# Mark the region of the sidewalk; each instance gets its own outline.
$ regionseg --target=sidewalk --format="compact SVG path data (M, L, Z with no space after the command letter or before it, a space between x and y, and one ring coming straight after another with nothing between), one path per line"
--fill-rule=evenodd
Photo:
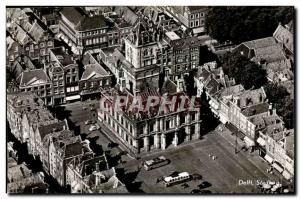
M265 161L262 157L260 157L257 150L251 153L247 152L249 151L243 152L245 151L238 150L239 152L237 153L240 153L248 157L248 159L252 164L256 165L257 168L272 180L281 182L282 180L283 184L287 183L287 182L281 174L275 171L273 175L268 173L267 174L267 170L270 166L269 163ZM225 139L234 147L235 145L235 135L231 135L231 131L230 131L222 126L223 130L224 131L215 131L215 133L217 133ZM243 144L243 140L242 142L238 137L238 142L240 146L242 146L241 143ZM218 128L219 127L215 128L218 129Z

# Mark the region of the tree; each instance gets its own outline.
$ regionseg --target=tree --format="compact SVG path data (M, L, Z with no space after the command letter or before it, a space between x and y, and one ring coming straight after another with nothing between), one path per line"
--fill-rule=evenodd
M235 43L271 36L280 22L284 25L294 18L294 11L293 7L254 7L256 6L248 7L233 7L227 6L229 7L210 7L208 13L206 23L206 27L209 35L221 42L229 40Z
M266 70L265 70L259 65L254 62L250 61L249 59L244 56L241 55L228 52L228 53L224 55L221 59L221 65L225 74L226 74L230 77L234 78L237 84L241 84L243 85L245 89L256 88L254 89L259 88L267 83L268 81L266 77L267 75Z
M277 111L277 114L282 117L286 127L287 128L289 129L294 127L294 103L293 99L290 98L290 95L285 87L282 86L274 83L273 83L266 85L264 88L268 99L270 103L273 103L274 107Z

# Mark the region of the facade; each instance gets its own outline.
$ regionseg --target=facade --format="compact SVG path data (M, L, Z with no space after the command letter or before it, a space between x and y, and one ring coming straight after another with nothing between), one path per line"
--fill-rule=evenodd
M205 32L205 25L206 17L208 10L208 8L204 6L165 6L165 11L172 15L174 17L187 28L193 29L192 30L194 34L200 34Z
M112 75L107 72L99 63L90 53L86 53L88 54L85 54L83 59L84 71L79 82L79 87L81 99L94 98L98 98L100 97L100 93L102 89L106 89L110 87L112 83Z
M52 75L52 80L55 84L53 85L54 89L54 94L61 94L61 95L65 94L65 98L61 97L55 99L60 99L60 103L62 103L78 99L80 99L79 90L79 68L78 64L75 59L74 56L70 55L67 50L63 47L60 47L58 48L51 49L50 56L51 63L56 67L63 69L61 70L57 69L57 70L53 69L52 72L56 71L55 76L53 72ZM56 73L59 72L59 74Z
M71 47L72 51L76 54L82 54L83 49L91 49L95 48L104 47L108 45L107 31L109 27L109 23L106 18L102 15L89 16L82 10L79 8L65 7L60 11L61 19L59 22L59 33L61 34L61 38Z
M119 143L126 147L126 148L130 154L137 157L148 152L164 150L170 147L176 147L182 143L201 138L200 127L200 115L199 108L195 109L198 111L189 111L178 109L168 112L163 111L161 112L154 111L152 114L150 110L145 113L135 113L124 111L120 111L115 109L112 101L107 98L111 93L103 93L103 97L108 100L104 102L104 106L110 110L107 112L100 109L98 111L98 117L111 131L115 133L114 137L116 137ZM180 96L186 95L178 89L177 85L170 81L172 80L167 80L171 85L166 90L173 93L169 94L165 93L162 97L157 91L151 91L142 93L138 96L146 100L148 96L158 96L166 99L170 99L174 96L177 101L177 106L181 103ZM134 96L128 92L122 93L122 91L118 93L121 95L125 95L129 101L128 103L133 100Z

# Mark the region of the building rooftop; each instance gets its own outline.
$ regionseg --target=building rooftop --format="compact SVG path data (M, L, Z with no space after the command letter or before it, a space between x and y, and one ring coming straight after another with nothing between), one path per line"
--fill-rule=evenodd
M102 77L107 76L109 75L107 71L99 64L90 64L85 66L85 69L82 75L81 80L87 80L91 78L98 78Z
M194 46L197 47L195 46L199 47L200 45L200 43L197 37L187 37L183 38L176 40L170 42L171 47L175 48L174 49L174 50L178 50Z
M256 115L267 112L268 110L269 104L267 103L259 103L261 104L256 104L251 106L245 107L247 108L242 109L242 114L247 117L249 117L255 115Z
M34 94L30 92L18 92L20 93L8 94L7 95L7 104L12 106L15 107L28 107L26 106L40 107L44 105L44 102Z
M76 30L81 31L86 31L96 29L107 27L109 26L109 23L106 18L102 15L95 15L97 16L87 17L83 17L75 27Z
M67 18L69 21L75 25L76 25L83 19L84 15L84 14L77 9L73 7L63 7L63 8L60 12L63 16Z
M71 64L75 64L75 61L71 55L66 52L65 48L61 47L58 47L54 48L50 49L50 50L56 57L63 67Z
M17 83L18 82L20 86L33 86L44 85L51 82L50 81L50 80L46 73L43 69L34 69L36 70L25 71L21 73L17 79Z
M62 120L64 121L57 121L53 123L42 125L38 127L38 128L40 135L41 139L43 140L46 135L51 133L59 131L66 130L68 129L68 124L66 120Z
M277 28L273 34L273 37L280 42L284 44L286 48L288 48L293 54L294 50L294 40L293 31L291 31L286 27L285 27L280 24L279 24Z
M169 31L171 32L167 32L165 33L168 38L172 41L179 39L181 38L173 31Z

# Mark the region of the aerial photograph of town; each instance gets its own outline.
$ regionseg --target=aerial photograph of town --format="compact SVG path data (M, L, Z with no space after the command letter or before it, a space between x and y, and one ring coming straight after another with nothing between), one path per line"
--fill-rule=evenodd
M170 194L204 195L225 194L293 195L296 191L295 156L295 69L295 8L290 6L102 6L5 6L6 72L6 114L6 164L6 191L7 195L26 194L85 194L125 195Z

